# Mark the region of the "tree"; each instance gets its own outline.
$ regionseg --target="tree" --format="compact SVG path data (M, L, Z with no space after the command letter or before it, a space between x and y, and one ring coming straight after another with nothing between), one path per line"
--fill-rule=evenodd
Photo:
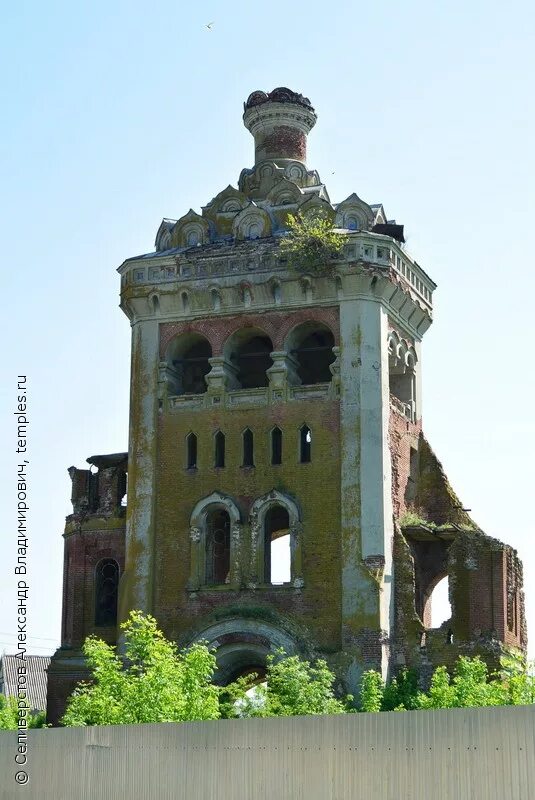
M268 656L265 682L255 686L253 691L247 692L252 677L241 679L226 689L225 716L253 717L263 717L336 714L347 713L352 697L348 696L343 700L336 699L333 688L335 677L324 660L318 660L313 664L296 656L287 656L283 650L279 650L274 654Z
M431 709L531 704L535 702L535 677L521 654L512 651L502 656L500 671L489 673L488 667L480 657L458 657L451 676L445 665L435 668L428 692L418 691L416 672L404 670L389 683L385 685L379 673L372 670L364 673L362 678L359 699L359 710L372 712L390 710Z
M280 247L281 255L285 256L289 266L302 271L319 272L332 272L330 262L340 254L346 239L346 235L334 232L332 221L324 214L318 213L303 216L289 214L287 218L289 233L281 242Z
M0 730L17 730L19 721L17 700L12 697L7 697L0 694ZM29 729L46 727L45 722L45 712L29 712L27 718L27 726Z
M112 646L95 637L88 637L82 649L92 674L92 683L80 683L69 699L62 723L67 726L131 724L138 723L176 722L219 718L219 689L211 683L216 665L214 655L202 644L196 644L180 653L174 644L166 640L158 627L155 619L138 611L132 611L127 621L121 625L124 636L124 648L125 664Z

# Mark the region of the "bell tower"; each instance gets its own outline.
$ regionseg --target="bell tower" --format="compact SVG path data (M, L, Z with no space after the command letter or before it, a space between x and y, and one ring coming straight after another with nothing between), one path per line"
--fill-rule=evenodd
M346 682L353 686L363 667L387 669L393 614L392 571L393 511L391 462L388 438L392 388L399 385L396 402L411 436L417 441L420 416L418 369L420 341L431 321L433 283L403 249L402 227L387 221L382 205L369 205L354 194L338 205L331 203L326 187L306 162L307 137L317 119L309 99L283 87L268 93L255 91L245 103L243 120L255 140L255 165L241 172L238 189L228 186L198 213L191 210L179 219L161 222L154 254L126 261L121 268L121 305L132 324L132 363L126 563L121 589L123 615L135 607L157 615L167 635L185 644L200 636L216 645L223 679L261 667L269 650L281 645L291 652L334 653ZM345 239L342 256L314 272L289 270L278 248L290 214L326 214Z
M88 633L117 644L119 623L135 608L155 615L164 635L184 647L202 638L216 650L219 682L225 683L249 672L263 673L267 655L278 648L310 658L324 657L337 675L337 685L356 695L362 671L373 668L386 675L405 665L416 668L424 679L437 664L452 665L461 653L479 653L494 668L502 645L526 649L522 565L514 549L485 535L469 517L421 430L421 341L432 321L434 282L406 250L403 226L388 218L382 204L368 204L354 192L341 202L332 202L325 185L307 160L307 137L318 119L309 99L282 86L270 92L254 91L245 102L243 121L255 140L255 163L198 211L189 208L179 219L162 219L153 252L126 260L121 266L121 307L132 325L129 452L91 456L89 470L70 468L73 510L66 522L62 644L49 666L49 721L57 722L74 683L88 675L81 647ZM340 253L326 252L320 263L290 261L280 243L291 233L289 214L301 219L321 215L342 238ZM433 628L431 606L434 587L444 578L449 580L450 618Z

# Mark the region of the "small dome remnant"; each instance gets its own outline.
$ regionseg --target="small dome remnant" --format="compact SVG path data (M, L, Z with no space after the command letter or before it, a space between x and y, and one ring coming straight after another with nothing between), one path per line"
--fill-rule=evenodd
M244 104L244 110L270 101L280 103L291 103L301 105L314 111L310 100L302 95L293 91L286 87L278 87L268 93L261 90L257 90L250 94L247 100Z

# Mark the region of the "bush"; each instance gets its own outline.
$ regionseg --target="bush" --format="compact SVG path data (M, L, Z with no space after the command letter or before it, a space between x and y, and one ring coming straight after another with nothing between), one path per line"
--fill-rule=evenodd
M346 238L345 234L334 233L332 221L326 216L318 213L308 215L304 217L288 215L289 234L281 242L280 249L281 255L287 259L289 266L301 271L309 271L314 273L333 272L331 261L341 253Z

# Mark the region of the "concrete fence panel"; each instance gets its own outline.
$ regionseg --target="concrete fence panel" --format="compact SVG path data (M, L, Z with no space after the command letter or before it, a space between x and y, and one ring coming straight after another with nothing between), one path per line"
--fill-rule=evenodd
M535 796L535 707L489 708L351 715L128 726L37 730L28 732L26 765L16 765L17 733L0 731L0 800L105 800L123 798L138 800L353 800L533 800ZM28 774L28 784L17 785L15 775L21 771Z

